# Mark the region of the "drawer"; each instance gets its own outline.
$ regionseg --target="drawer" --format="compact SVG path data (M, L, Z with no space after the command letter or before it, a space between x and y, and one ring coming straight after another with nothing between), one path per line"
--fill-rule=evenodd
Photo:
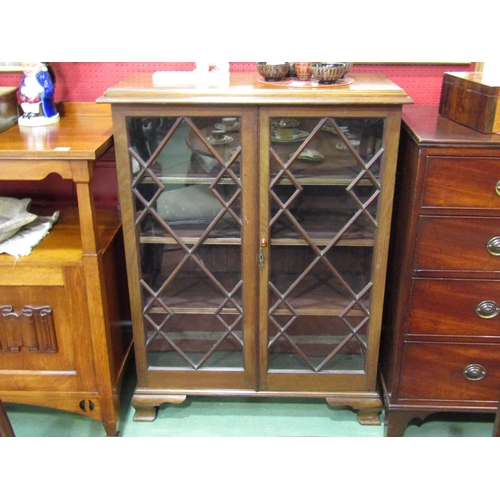
M500 390L500 344L493 344L483 345L479 344L417 343L406 343L404 350L399 392L399 399L439 400L456 401L498 401Z
M422 202L423 207L458 208L481 208L500 209L500 158L485 158L473 157L467 158L445 157L429 157L427 162Z
M421 279L413 279L409 309L408 330L408 335L443 335L500 337L500 281L488 280Z
M452 217L420 216L416 247L415 270L446 270L500 272L500 218L482 217Z

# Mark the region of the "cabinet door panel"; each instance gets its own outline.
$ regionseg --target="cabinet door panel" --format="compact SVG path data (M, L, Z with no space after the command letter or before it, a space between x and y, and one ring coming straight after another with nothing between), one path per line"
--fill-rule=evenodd
M55 270L63 273L64 281L63 286L0 286L0 366L6 372L0 384L4 389L17 390L95 390L94 373L92 367L92 345L86 334L89 328L87 309L83 306L86 302L83 283L82 268L74 266ZM13 378L12 371L16 373Z
M267 151L266 169L261 169L261 205L263 209L261 232L266 243L262 251L268 265L260 276L266 278L261 285L261 307L268 312L260 314L268 335L261 342L265 370L274 375L267 379L277 386L277 376L293 373L329 374L332 378L346 371L365 371L370 332L370 312L373 285L374 247L377 236L383 160L384 118L347 117L335 118L334 113L319 115L309 109L309 114L280 116L277 110L261 114L261 130L269 131L266 139L261 134L261 151Z
M203 373L222 371L237 388L241 386L242 374L255 352L251 346L255 341L252 316L245 318L246 302L253 308L251 292L248 298L243 294L243 281L255 290L254 276L244 272L246 259L252 258L243 254L243 240L253 245L252 228L256 222L242 216L246 198L252 199L253 179L242 171L244 160L248 163L248 172L253 173L252 114L232 109L226 114L207 114L205 109L172 116L154 114L128 117L131 209L136 233L125 237L133 239L139 250L136 272L139 278L135 293L140 295L142 304L140 317L135 316L136 346L140 365L150 370L185 371L192 382L202 388L220 384L220 377L208 377Z

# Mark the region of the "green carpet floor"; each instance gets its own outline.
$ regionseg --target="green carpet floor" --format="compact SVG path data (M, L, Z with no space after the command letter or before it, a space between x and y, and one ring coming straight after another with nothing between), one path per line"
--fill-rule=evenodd
M130 403L136 380L133 366L129 366L125 375L122 393L121 419L119 425L119 436L126 437L339 437L383 437L384 426L365 426L358 423L356 413L347 407L330 407L324 400L304 398L300 399L191 397L180 405L166 404L160 407L155 422L133 422L134 411ZM106 435L100 422L77 414L46 408L4 402L5 407L17 437L97 437ZM448 413L431 415L424 423L409 424L404 437L489 437L492 433L494 414L480 414Z

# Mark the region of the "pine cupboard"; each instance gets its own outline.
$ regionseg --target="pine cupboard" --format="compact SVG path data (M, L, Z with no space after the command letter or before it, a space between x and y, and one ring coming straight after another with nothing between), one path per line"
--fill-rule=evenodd
M376 387L379 347L395 172L402 105L413 102L404 91L380 74L353 74L352 85L299 88L263 83L256 73L233 73L227 86L177 85L153 85L152 74L136 74L108 89L98 101L111 104L112 110L138 381L132 401L136 420L154 420L159 404L183 402L189 395L321 397L331 405L348 405L357 410L361 424L378 424L382 403Z
M96 207L94 203L94 182L97 162L108 156L113 147L112 126L109 107L88 103L66 103L59 123L44 127L20 127L16 125L0 133L0 194L3 186L18 180L23 195L35 198L30 211L39 215L47 215L59 211L59 219L50 232L27 256L16 258L7 254L0 254L0 401L50 407L90 417L103 423L107 435L117 435L120 388L125 365L131 346L130 318L127 281L122 269L125 265L120 215L116 207ZM51 199L40 187L40 182L53 174L74 184L76 200Z

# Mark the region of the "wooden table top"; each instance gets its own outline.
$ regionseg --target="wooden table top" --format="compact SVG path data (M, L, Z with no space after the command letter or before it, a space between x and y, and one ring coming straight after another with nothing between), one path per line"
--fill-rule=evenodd
M3 159L54 159L95 160L113 144L112 120L109 114L95 114L89 113L71 114L79 110L72 109L66 115L62 116L59 122L48 126L36 127L22 127L15 125L0 134L0 170ZM107 112L107 107L103 106L103 111ZM89 107L84 104L83 109Z
M240 73L231 73L229 84L214 85L196 84L154 84L152 73L138 73L132 75L108 89L97 101L101 103L120 104L155 103L190 104L330 104L358 104L363 105L384 104L391 105L412 104L413 100L402 89L380 73L348 73L353 80L351 84L338 86L330 85L303 87L288 86L278 83L263 82L258 72L242 72Z

